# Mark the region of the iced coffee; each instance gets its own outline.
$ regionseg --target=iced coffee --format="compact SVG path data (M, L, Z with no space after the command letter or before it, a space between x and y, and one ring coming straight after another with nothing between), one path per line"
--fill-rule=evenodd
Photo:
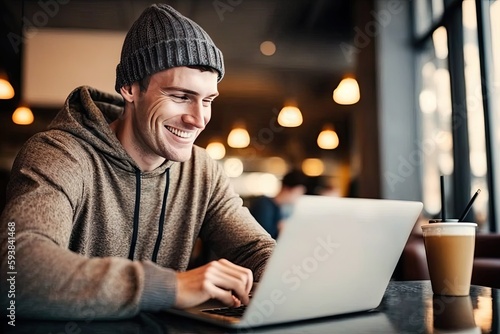
M424 239L427 261L431 283L434 294L440 295L459 296L465 296L469 295L473 264L475 241L475 237L477 224L464 222L439 222L437 223L430 223L422 226L423 235Z

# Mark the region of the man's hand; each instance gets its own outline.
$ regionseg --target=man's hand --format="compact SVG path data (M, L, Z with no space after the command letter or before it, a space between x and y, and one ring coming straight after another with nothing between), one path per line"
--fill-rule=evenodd
M176 308L186 308L198 305L210 299L216 299L229 306L239 307L242 304L248 304L249 300L249 295L253 282L253 275L251 270L232 263L225 259L221 259L209 263L203 266L184 272L177 273L177 293L175 305Z

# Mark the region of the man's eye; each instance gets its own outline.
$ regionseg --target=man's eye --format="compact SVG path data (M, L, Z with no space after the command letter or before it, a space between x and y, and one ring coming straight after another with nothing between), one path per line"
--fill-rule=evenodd
M172 95L173 98L179 100L183 101L187 101L189 99L187 95Z

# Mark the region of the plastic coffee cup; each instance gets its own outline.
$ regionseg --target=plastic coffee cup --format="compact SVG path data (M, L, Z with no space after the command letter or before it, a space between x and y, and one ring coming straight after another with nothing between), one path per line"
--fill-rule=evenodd
M433 293L438 295L457 296L468 296L470 291L470 287L473 265L476 229L477 224L468 222L433 222L421 226L423 234L428 267Z

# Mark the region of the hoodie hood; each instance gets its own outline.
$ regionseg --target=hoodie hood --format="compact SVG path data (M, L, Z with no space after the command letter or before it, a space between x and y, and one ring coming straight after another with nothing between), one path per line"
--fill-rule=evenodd
M96 150L102 153L109 160L120 168L132 172L134 172L140 169L136 162L130 157L110 127L109 124L121 116L124 110L124 101L121 96L100 91L94 88L87 86L81 86L72 91L65 103L63 108L56 116L49 126L49 130L57 130L66 132L80 139L90 145ZM151 173L162 173L172 164L167 161Z

